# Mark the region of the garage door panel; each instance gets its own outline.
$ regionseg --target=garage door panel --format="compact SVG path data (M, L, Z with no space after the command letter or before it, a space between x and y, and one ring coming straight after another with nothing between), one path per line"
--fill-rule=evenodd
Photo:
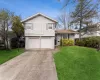
M30 49L35 48L40 48L40 38L38 37L30 37L29 40L29 48L32 48Z
M52 48L52 39L49 37L42 37L41 40L41 48Z

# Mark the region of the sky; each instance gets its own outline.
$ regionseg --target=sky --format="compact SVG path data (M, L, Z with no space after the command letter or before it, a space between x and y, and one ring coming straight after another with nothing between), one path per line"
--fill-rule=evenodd
M0 9L3 8L10 10L10 11L15 13L16 15L21 16L22 20L37 13L41 13L46 15L52 18L57 20L58 17L62 11L63 6L64 4L64 0L60 0L62 1L60 2L57 0L0 0ZM71 12L75 9L74 5L71 4L67 6L66 11L68 17L70 13Z
M59 14L61 11L62 7L62 3L57 0L0 0L0 8L5 8L13 12L17 15L19 15L23 18L21 19L24 19L28 17L33 15L34 14L38 13L42 13L49 16L53 18L56 18Z

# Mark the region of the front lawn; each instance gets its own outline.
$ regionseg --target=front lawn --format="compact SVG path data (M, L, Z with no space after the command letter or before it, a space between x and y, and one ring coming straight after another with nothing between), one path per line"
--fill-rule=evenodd
M24 52L24 49L19 49L19 52L18 49L13 49L11 50L0 50L0 64L1 64L17 56Z
M94 49L90 48L81 47L75 46L71 46L69 47L65 47L61 48L61 50L55 54L54 55L55 62L57 71L58 77L59 80L100 80L100 50L99 52Z

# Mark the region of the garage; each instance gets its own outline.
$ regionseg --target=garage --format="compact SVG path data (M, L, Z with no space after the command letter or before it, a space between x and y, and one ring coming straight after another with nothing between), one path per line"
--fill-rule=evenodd
M45 49L43 48L50 49L54 49L54 37L26 37L26 42L27 46L25 46L27 50L28 49L38 49L40 48Z
M28 40L28 44L27 42L28 46L28 49L39 48L40 48L40 41L39 37L29 37Z

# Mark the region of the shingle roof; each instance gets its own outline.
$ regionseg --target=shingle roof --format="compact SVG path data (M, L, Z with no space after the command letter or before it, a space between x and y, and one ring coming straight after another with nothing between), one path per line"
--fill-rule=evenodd
M72 34L73 33L74 34L79 32L73 30L69 29L70 30L58 30L54 31L57 33L55 34L59 33L63 34L66 33Z
M35 17L39 16L39 15L44 17L48 19L57 23L57 21L41 13L38 13L25 19L20 22L25 22Z

